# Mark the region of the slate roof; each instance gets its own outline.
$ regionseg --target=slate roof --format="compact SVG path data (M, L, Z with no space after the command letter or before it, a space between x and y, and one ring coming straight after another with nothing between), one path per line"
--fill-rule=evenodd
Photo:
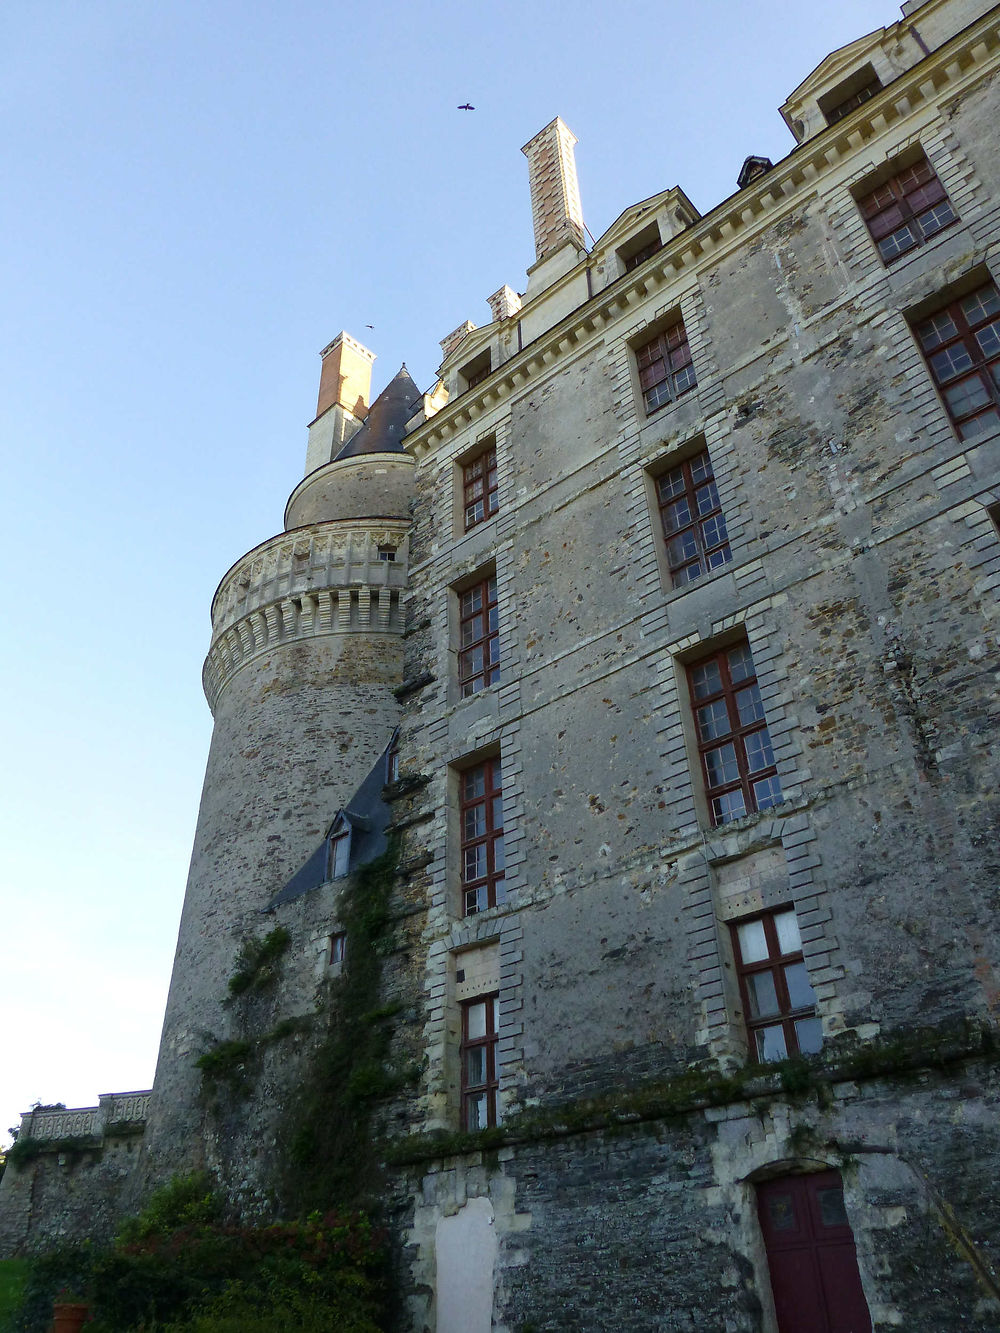
M268 912L312 890L329 881L331 840L340 830L344 820L350 825L351 833L349 872L377 858L387 849L386 829L391 819L391 808L381 797L387 778L386 763L387 747L345 807L336 813L322 842L272 899L264 910Z
M403 452L402 439L406 423L421 404L423 396L410 375L404 363L393 379L372 404L364 422L338 453L335 461L371 453L392 452Z

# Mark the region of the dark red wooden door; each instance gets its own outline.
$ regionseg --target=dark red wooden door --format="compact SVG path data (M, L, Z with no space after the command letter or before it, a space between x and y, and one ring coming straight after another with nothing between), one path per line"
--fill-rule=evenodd
M767 1251L779 1333L872 1333L872 1323L860 1281L854 1240L844 1207L842 1183L839 1173L831 1170L808 1175L790 1176L757 1186L759 1216Z

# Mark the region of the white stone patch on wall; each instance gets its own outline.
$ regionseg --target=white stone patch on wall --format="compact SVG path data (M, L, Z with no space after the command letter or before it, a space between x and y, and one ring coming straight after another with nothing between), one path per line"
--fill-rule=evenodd
M490 1333L492 1325L494 1274L499 1247L495 1228L493 1207L488 1198L472 1198L455 1215L438 1219L435 1239L437 1312L436 1333Z

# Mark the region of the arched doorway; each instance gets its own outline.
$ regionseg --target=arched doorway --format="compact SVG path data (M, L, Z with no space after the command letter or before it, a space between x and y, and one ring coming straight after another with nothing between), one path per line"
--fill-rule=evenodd
M836 1170L826 1170L810 1174L790 1175L756 1185L759 1218L766 1249L779 1333L872 1333L872 1322L861 1284L854 1239L844 1206L842 1179Z

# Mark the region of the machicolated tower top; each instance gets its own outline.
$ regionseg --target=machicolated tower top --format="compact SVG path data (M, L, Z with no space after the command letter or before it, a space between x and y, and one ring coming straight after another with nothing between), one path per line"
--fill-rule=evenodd
M224 1003L241 941L271 929L262 912L323 838L334 816L355 793L391 738L399 711L393 691L402 683L400 594L406 586L413 462L401 449L403 427L422 399L404 366L369 409L372 353L343 332L324 350L317 418L310 425L305 476L288 501L285 531L254 548L226 573L212 603L212 640L204 670L205 688L215 722L157 1069L146 1147L144 1183L182 1168L206 1165L218 1170L234 1193L252 1199L257 1186L247 1147L214 1125L200 1098L199 1054L232 1037L233 1014ZM264 1105L243 1119L243 1133L265 1141L279 1107Z

